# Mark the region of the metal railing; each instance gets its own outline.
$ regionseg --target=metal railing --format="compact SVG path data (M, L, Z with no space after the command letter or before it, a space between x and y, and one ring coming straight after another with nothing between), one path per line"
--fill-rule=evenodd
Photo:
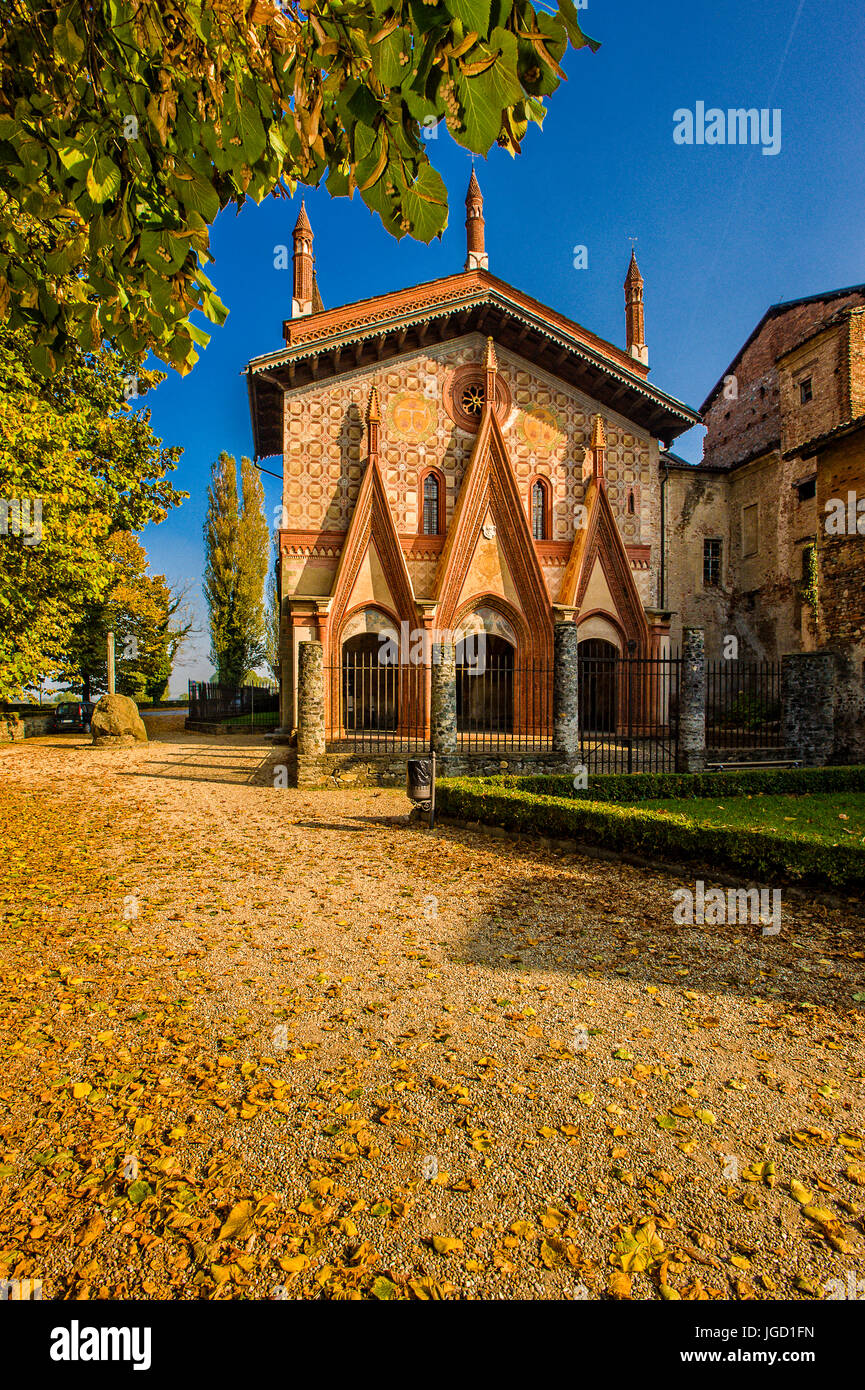
M654 657L578 656L579 721L581 762L593 773L668 772L676 769L678 745L678 702L680 658L675 654Z
M390 664L379 661L375 653L344 653L341 663L325 668L326 710L325 736L328 747L363 752L401 752L410 753L427 751L429 744L429 666L410 663Z
M189 720L210 723L223 723L233 727L275 728L279 721L279 687L275 685L250 685L239 687L189 680Z
M783 747L781 695L781 662L752 662L720 659L707 661L706 746L708 751L743 751L759 749L778 749Z
M550 751L552 747L553 721L553 667L541 663L515 664L506 658L493 656L477 664L458 665L456 672L457 742L460 752L489 751Z

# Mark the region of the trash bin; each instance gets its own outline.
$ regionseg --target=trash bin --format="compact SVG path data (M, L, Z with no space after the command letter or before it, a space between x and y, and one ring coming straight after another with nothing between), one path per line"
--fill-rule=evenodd
M406 789L407 795L420 809L429 809L431 805L432 791L432 758L410 758L407 762L407 782Z

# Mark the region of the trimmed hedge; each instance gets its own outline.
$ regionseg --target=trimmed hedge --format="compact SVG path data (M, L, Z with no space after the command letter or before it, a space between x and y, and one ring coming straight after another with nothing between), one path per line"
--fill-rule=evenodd
M515 787L490 786L491 779L441 779L436 788L436 808L441 814L459 819L493 824L532 836L571 839L617 851L634 853L649 860L690 862L733 869L766 881L789 879L828 884L837 889L865 889L865 847L849 844L827 846L814 842L785 840L764 831L682 824L646 808L549 796L540 797Z
M865 790L865 766L738 770L724 772L676 773L589 774L589 789L582 791L574 790L572 776L542 774L522 776L502 774L472 780L485 787L528 791L536 795L606 803L630 803L669 798L683 799L754 794L799 794Z

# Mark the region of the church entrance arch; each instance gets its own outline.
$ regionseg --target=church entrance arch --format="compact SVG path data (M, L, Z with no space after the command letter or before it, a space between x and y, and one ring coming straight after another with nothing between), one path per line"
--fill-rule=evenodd
M511 733L514 727L515 673L518 640L514 626L498 606L482 602L459 621L455 634L457 717L457 730L467 734L484 732L497 733Z
M397 729L399 720L399 692L398 669L388 657L399 637L393 621L385 613L369 608L355 614L346 624L341 645L341 687L342 725L345 731L364 730L393 731Z
M462 732L511 732L513 728L515 647L502 637L486 634L481 654L475 646L473 639L462 639L456 644L457 695L457 729Z
M601 638L589 638L580 642L578 648L578 664L579 716L580 728L588 733L616 732L618 711L619 685L619 650L613 643Z

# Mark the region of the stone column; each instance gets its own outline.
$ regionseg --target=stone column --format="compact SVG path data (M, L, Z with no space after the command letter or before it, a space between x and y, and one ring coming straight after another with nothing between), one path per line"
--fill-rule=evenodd
M553 751L563 754L573 759L579 751L578 657L578 633L576 625L571 621L564 620L555 622L554 634L553 721Z
M298 691L298 724L297 747L299 756L322 756L326 749L323 656L323 645L316 641L304 641L299 644L298 653L299 660Z
M787 654L782 656L781 669L782 731L785 745L790 754L810 766L824 766L831 760L835 739L835 711L836 653L827 651Z
M431 688L431 745L437 755L457 753L456 686L455 649L453 643L441 644L435 642L432 646Z
M704 629L696 627L684 627L683 632L682 652L678 695L679 721L677 770L683 772L698 772L704 769L706 756L705 733L706 693L706 667L704 649Z

